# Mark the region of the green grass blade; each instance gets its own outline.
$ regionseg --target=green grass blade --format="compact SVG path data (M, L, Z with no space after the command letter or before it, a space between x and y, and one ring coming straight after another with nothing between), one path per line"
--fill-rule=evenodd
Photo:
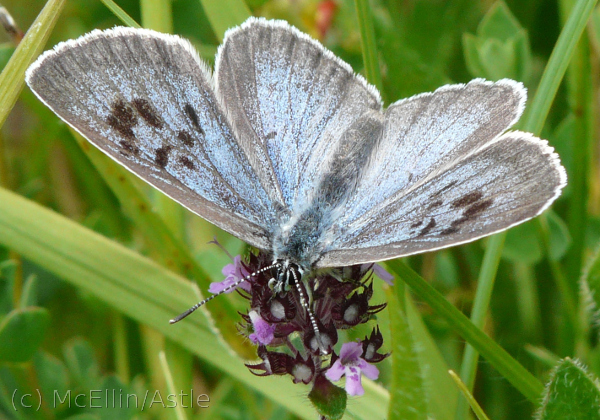
M449 420L453 419L459 395L458 391L453 388L453 381L447 374L449 368L437 345L424 322L420 313L411 299L407 299L406 310L408 316L408 320L415 342L418 343L420 351L417 353L420 359L420 363L423 368L423 383L429 404L428 411L429 417L438 420Z
M141 22L143 27L165 33L173 33L173 24L171 0L140 0L141 18Z
M475 327L482 329L485 321L485 317L488 311L496 276L502 253L502 249L506 236L505 232L492 236L489 240L479 276L477 284L477 288L470 319ZM469 391L472 391L474 386L479 354L472 345L467 344L464 351L461 366L460 378ZM459 399L456 415L456 419L465 419L468 409L467 400Z
M579 0L575 5L556 43L545 69L537 91L519 125L521 129L539 135L544 125L545 121L567 68L575 51L576 46L592 13L596 0Z
M388 418L392 420L423 420L427 419L428 402L424 387L423 368L420 364L418 352L418 346L412 334L406 311L406 296L404 284L399 282L394 286L394 290L388 290L387 296L392 342L391 356L392 360L392 380L390 392L390 402Z
M456 384L463 394L463 395L477 417L478 420L490 420L485 413L473 396L470 391L454 371L450 370L449 373L452 378Z
M24 76L26 70L32 62L41 52L46 44L47 40L59 17L66 0L49 0L44 8L40 13L27 32L25 36L16 49L0 75L0 128L4 123L8 115L12 109L24 85Z
M361 44L366 77L369 82L376 86L379 91L382 92L382 81L378 58L377 48L375 38L375 32L373 24L373 18L370 6L368 0L355 0L355 4L361 37Z
M141 25L139 24L132 18L119 6L112 0L101 0L104 5L117 17L126 25L130 27L137 28L141 28Z

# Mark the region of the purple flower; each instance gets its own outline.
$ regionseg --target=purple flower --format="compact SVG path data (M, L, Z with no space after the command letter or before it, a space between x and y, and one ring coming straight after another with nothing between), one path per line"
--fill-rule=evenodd
M361 382L361 374L372 380L378 379L379 371L375 366L371 365L361 357L363 350L361 342L351 342L343 344L340 352L340 356L327 371L325 375L330 381L338 381L342 376L346 375L346 383L345 388L347 393L352 396L361 395L365 394Z
M233 286L230 290L224 291L226 289L250 274L246 268L241 262L241 256L239 255L234 258L233 264L227 264L222 270L222 274L227 277L222 282L212 282L209 287L208 292L215 294L222 292L225 293L231 293L237 288ZM248 280L242 282L237 286L249 292L251 291L251 286Z
M249 335L249 339L255 344L269 345L274 339L275 325L272 325L265 321L256 311L252 310L248 314L253 325L254 333Z

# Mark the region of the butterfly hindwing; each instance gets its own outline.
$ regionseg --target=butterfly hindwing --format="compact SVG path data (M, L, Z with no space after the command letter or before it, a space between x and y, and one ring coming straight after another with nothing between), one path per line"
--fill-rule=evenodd
M107 31L95 31L76 40L63 43L41 57L27 72L27 82L34 92L59 116L112 158L195 213L255 246L268 249L270 245L268 232L275 213L272 203L235 140L233 131L215 97L210 73L189 43L177 37L146 30L117 28Z

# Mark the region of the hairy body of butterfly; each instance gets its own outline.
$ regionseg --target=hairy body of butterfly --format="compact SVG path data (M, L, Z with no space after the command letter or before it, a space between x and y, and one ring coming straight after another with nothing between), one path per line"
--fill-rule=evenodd
M298 280L316 269L369 263L465 243L508 228L538 215L557 198L566 182L565 172L551 146L528 133L506 131L521 117L527 93L520 83L505 79L494 83L478 79L401 100L383 110L379 92L318 42L282 22L253 18L226 33L223 45L218 49L214 76L186 40L148 30L120 28L95 32L59 45L39 58L27 71L27 83L43 102L106 154L195 213L254 246L272 252L276 272L270 287L282 294L295 285L309 310Z

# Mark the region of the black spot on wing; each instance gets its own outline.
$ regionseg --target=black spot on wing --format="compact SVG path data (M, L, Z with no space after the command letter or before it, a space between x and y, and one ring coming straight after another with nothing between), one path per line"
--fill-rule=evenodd
M273 132L268 133L265 138L265 140L269 141L270 140L271 140L276 137L277 133L273 131Z
M201 126L198 115L190 103L189 105L189 103L184 106L184 110L186 114L192 123L195 128L203 135L205 134L205 133Z
M450 227L443 230L441 232L442 235L446 235L458 232L461 225L467 222L475 220L479 214L488 209L493 203L493 199L487 199L476 202L472 204L464 210L460 218L455 220L451 223Z
M121 99L118 99L112 104L111 111L107 118L107 123L124 137L129 140L133 140L136 138L132 128L137 125L138 121L133 109L131 106Z
M412 229L419 227L421 224L422 226L423 221L418 221L414 223L409 227L412 228L414 228Z
M194 140L190 133L182 130L183 131L179 131L177 137L184 145L188 147L192 147L194 144Z
M434 218L431 218L430 222L421 230L418 236L419 237L423 236L427 234L436 226L436 222Z
M180 156L178 160L179 160L180 163L188 169L190 170L194 170L195 168L195 166L193 162L186 156Z
M468 206L478 201L483 197L483 193L479 191L474 191L470 193L469 193L458 199L451 203L454 208L463 208Z
M168 145L163 147L156 150L156 154L155 161L159 167L163 168L163 169L167 166L169 158L169 154L172 148L173 147Z
M441 200L436 200L429 204L428 209L429 210L431 210L440 207L443 203L443 201Z
M457 226L452 226L448 228L441 231L442 236L443 235L447 235L455 233L459 231L459 227Z
M151 126L155 128L161 129L164 125L164 123L156 111L156 110L147 100L140 98L132 100L132 104L142 118Z
M492 199L486 199L488 200L483 200L475 203L470 206L463 212L463 216L468 218L470 219L489 208L492 205L493 201Z
M129 154L138 155L139 153L139 148L135 146L133 142L126 140L122 140L119 142L123 150L124 154Z

